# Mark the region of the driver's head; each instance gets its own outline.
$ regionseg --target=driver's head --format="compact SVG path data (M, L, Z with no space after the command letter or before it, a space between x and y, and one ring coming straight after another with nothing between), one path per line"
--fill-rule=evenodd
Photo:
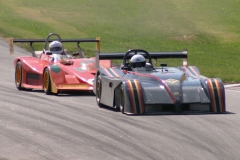
M54 54L61 54L59 53L63 52L63 50L62 43L58 41L54 41L49 44L49 48L53 55Z
M136 55L132 56L132 58L130 59L130 63L132 68L140 68L145 67L146 63L146 58L145 60L144 56L140 55Z

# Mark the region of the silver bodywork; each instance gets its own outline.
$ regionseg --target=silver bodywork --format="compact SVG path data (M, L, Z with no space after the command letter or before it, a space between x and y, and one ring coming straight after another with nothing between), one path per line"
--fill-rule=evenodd
M187 58L183 56L183 66L175 67L167 67L167 66L149 69L147 68L133 70L129 71L118 68L98 68L97 74L95 75L94 92L97 96L99 106L100 105L105 105L110 107L119 108L123 107L123 113L140 114L158 112L173 112L177 113L186 112L211 112L220 113L225 112L225 95L224 86L220 78L208 78L201 75L196 66L187 66ZM162 53L160 52L158 57L164 56L169 53ZM101 84L100 91L97 85ZM186 55L187 53L182 52L182 55ZM100 76L100 83L97 83ZM150 54L151 55L156 56L156 54ZM114 57L114 53L110 55ZM101 60L101 53L99 57Z

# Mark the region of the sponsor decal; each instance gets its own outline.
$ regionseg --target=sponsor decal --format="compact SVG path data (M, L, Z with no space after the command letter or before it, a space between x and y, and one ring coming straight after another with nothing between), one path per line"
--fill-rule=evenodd
M88 85L84 84L78 84L74 85L59 85L59 88L67 89L78 88L88 88Z
M58 73L59 73L61 69L60 68L58 65L51 65L50 67L53 72Z
M175 79L170 78L170 79L165 80L165 82L172 84L179 83L179 81Z
M179 95L179 92L173 92L174 95Z

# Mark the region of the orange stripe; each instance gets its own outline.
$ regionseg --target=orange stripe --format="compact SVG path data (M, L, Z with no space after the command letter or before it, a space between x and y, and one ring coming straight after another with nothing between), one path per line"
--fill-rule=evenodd
M214 79L217 89L218 98L220 107L219 108L221 113L222 111L222 105L221 101L220 97L221 99L220 95L221 93L219 84L217 80L218 79Z
M112 68L108 68L114 73L115 77L119 77L119 74L115 71L116 70Z
M196 76L196 75L199 75L199 73L195 70L195 67L191 67L192 66L184 67L184 66L182 68L187 74L191 76ZM191 72L191 71L193 71ZM194 72L192 73L192 72ZM194 73L194 74L193 74Z
M127 82L130 94L130 99L132 103L131 102L132 106L132 113L135 113L136 112L136 108L135 105L136 107L135 102L135 97L133 91L132 85L130 80L127 80Z
M173 102L174 103L176 103L176 100L173 95L171 91L165 81L160 78L156 78L156 77L149 74L150 75L147 75L147 77L150 77L156 80L162 84L167 91ZM146 76L145 74L142 74L135 72L136 75L142 76Z
M223 94L223 90L221 88L221 84L219 80L217 79L215 79L215 83L217 84L218 92L219 97L220 109L221 112L225 112L225 106Z
M176 101L176 100L173 95L166 82L162 83L164 87L167 91L172 100L175 105Z
M185 67L182 67L185 72L187 72L188 75L192 75L190 71Z
M210 94L211 101L212 105L212 111L215 112L216 112L216 104L215 100L214 91L211 79L208 79L208 83Z
M134 91L131 80L130 82L131 90L133 97L133 102L134 112L132 113L137 113L137 109L136 106L137 108L135 101L137 95L134 94Z
M195 73L195 75L199 75L199 74L195 69L195 67L191 66L189 66L189 69Z
M105 72L109 77L113 77L106 68L103 68L103 69Z
M222 105L222 112L225 112L226 111L225 100L224 88L222 89L221 90L220 94L221 92L220 96L220 100ZM218 83L219 81L219 86L221 86L219 80Z
M138 97L139 102L140 106L140 112L141 114L144 113L144 106L142 94L142 90L140 84L137 80L134 80L135 85L136 85Z

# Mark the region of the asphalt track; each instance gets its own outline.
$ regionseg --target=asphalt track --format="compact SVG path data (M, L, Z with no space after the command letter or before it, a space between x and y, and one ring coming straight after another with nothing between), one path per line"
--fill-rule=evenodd
M9 54L8 44L4 41L0 41L0 62L1 66L0 79L0 160L49 160L47 159L56 160L63 159L73 160L77 159L88 160L116 160L120 159L129 160L168 160L225 160L227 159L236 160L240 159L240 111L239 107L240 101L240 85L226 86L226 98L227 114L200 114L166 115L155 115L129 116L122 114L118 111L107 108L99 108L96 104L94 96L86 93L82 94L61 94L57 96L49 96L39 90L29 91L18 91L15 86L14 81L14 74L13 59L18 56L23 55L31 55L24 50L16 47L13 55Z

